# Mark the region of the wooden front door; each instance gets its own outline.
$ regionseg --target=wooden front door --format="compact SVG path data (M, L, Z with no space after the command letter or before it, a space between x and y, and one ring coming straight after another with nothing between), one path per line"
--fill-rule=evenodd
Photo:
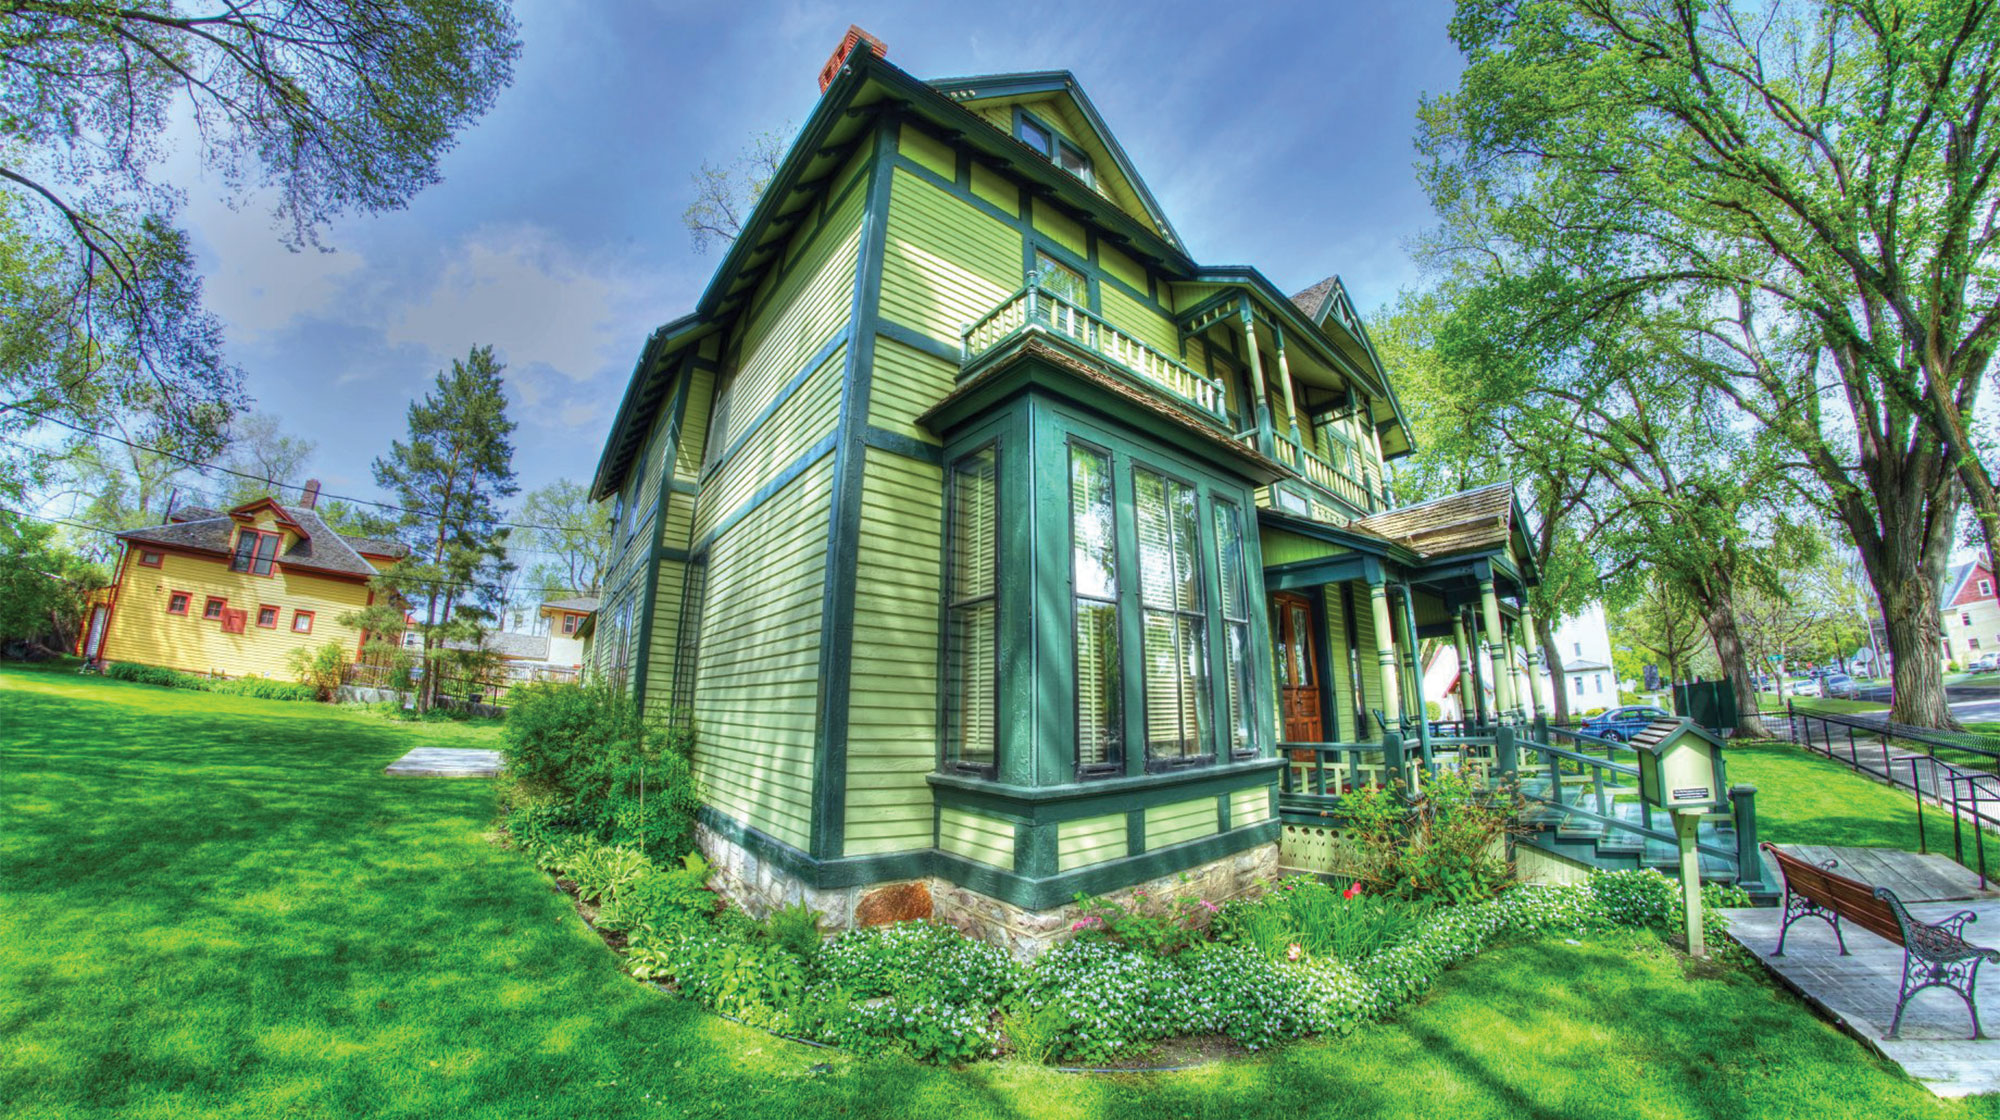
M1304 597L1288 593L1276 593L1272 598L1279 657L1278 674L1284 741L1310 743L1324 741L1321 698L1318 671L1318 654L1310 604Z

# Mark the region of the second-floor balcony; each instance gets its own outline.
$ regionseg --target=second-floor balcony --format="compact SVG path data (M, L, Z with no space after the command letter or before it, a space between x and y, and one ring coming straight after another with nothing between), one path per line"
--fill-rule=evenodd
M997 353L1025 337L1038 334L1087 353L1106 369L1140 388L1161 397L1244 444L1256 448L1261 440L1258 429L1237 430L1242 417L1232 414L1225 384L1148 344L1062 294L1051 285L1034 280L961 331L961 377L974 372L985 355ZM1362 468L1357 474L1341 467L1282 431L1274 431L1264 450L1320 495L1363 516L1388 508L1380 474Z

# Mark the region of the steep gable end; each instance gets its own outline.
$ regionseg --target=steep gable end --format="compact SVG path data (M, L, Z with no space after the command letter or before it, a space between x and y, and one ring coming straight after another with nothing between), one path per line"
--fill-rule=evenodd
M1055 142L1077 152L1088 162L1084 178L1093 190L1176 248L1184 250L1183 243L1117 141L1070 73L1063 71L977 76L936 80L929 84L947 97L961 104L1029 151L1037 151L1034 139L1042 132L1052 133ZM1041 153L1063 166L1061 147L1052 153ZM1073 165L1064 167L1076 174L1079 169Z

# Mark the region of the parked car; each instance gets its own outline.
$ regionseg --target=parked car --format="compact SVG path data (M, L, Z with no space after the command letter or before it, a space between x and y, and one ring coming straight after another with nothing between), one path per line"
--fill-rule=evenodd
M2000 669L2000 653L1988 652L1973 660L1967 667L1969 672L1992 672Z
M1654 720L1671 717L1671 713L1654 706L1627 706L1613 709L1583 721L1579 728L1582 733L1620 742L1626 741Z
M1853 699L1858 698L1858 685L1852 677L1844 673L1832 672L1823 676L1819 682L1823 696Z

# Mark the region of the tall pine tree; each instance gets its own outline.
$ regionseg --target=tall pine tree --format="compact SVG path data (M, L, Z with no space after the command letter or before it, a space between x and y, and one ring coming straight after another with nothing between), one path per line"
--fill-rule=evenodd
M518 492L511 460L514 422L507 418L500 363L486 345L438 376L432 392L408 408L409 441L393 441L390 454L373 461L374 478L403 510L398 535L413 551L377 575L375 604L354 617L370 634L387 635L403 632L405 608L415 617L414 630L420 636L418 708L426 711L437 698L440 670L455 662L474 660L449 654L446 643L461 643L476 651L499 605L508 564L500 502Z

